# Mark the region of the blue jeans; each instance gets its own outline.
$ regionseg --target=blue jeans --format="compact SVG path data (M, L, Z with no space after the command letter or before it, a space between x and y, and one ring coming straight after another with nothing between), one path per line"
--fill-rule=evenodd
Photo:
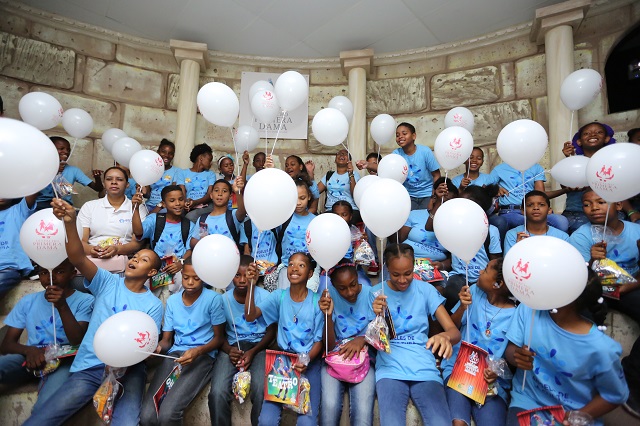
M589 222L589 221L585 214L581 210L580 212L574 211L565 211L561 214L567 218L569 225L567 233L571 234L581 226Z
M184 366L180 375L160 405L160 410L156 412L154 400L154 395L162 385L176 365L174 360L165 358L158 367L145 395L143 401L140 421L140 425L182 425L183 412L209 380L214 361L208 354L203 354L190 364ZM175 351L170 354L179 358L185 351Z
M471 418L472 416L477 426L504 426L507 412L507 406L505 402L501 397L497 396L488 397L483 405L479 407L474 401L462 394L449 387L445 387L445 391L451 415L451 419L464 421L467 425L471 425ZM446 378L445 383L449 380Z
M231 426L231 409L230 405L233 397L231 385L233 377L239 370L231 363L229 356L225 353L219 350L211 378L211 389L208 397L208 401L211 423L218 426ZM249 396L252 405L251 412L251 422L254 426L258 425L258 419L261 411L264 398L264 386L265 364L266 351L260 351L255 355L249 368L251 375L251 382ZM243 351L251 349L256 344L248 342L240 342L240 346Z
M4 269L0 271L0 299L8 292L21 283L22 277L21 273L17 270L13 269Z
M0 384L4 384L14 386L19 386L31 382L39 381L38 390L38 398L32 410L35 412L39 410L42 403L44 401L57 392L69 376L69 370L72 364L73 358L62 359L59 367L52 373L39 380L33 374L29 373L23 365L26 358L22 355L18 354L9 354L0 357Z
M509 407L507 412L506 421L506 426L519 426L519 422L517 416L517 414L521 412L526 411L527 410L522 408L516 407Z
M72 373L64 383L64 395L53 395L42 402L39 410L34 412L25 422L22 426L62 425L77 412L90 402L103 381L104 365L100 365L84 370ZM127 373L119 380L122 384L124 392L116 402L112 417L112 424L120 426L137 426L139 421L142 400L146 379L145 366L143 362L128 368Z
M417 381L386 379L379 379L376 384L376 388L381 426L397 426L406 424L406 411L410 397L418 410L425 426L451 425L451 417L443 385L434 381L421 382Z
M304 376L309 380L311 388L310 391L310 402L311 408L310 412L305 415L297 415L297 426L314 426L318 424L318 420L320 408L322 388L321 387L321 373L322 363L320 359L314 359L308 366ZM283 404L264 400L259 418L259 425L270 426L278 426L280 422L281 412L283 408Z
M353 426L365 426L373 424L373 413L375 394L375 374L373 365L369 370L366 376L362 382L356 384L343 382L329 375L325 366L323 366L321 375L322 387L322 401L321 426L339 426L342 413L343 395L346 388L349 393L349 402L350 406L349 413L350 424Z
M426 196L428 197L410 197L411 203L411 210L422 210L427 209L430 200L430 196Z
M524 217L521 209L500 209L497 214L491 215L489 218L489 223L497 227L500 233L501 246L503 246L505 236L509 230L524 224ZM552 226L564 232L567 232L569 227L569 221L565 216L557 214L548 214L547 221L548 225Z

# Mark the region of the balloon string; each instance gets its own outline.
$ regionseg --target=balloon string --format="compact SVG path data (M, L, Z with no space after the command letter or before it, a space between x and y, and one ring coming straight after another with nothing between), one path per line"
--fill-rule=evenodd
M539 176L543 175L548 172L550 172L550 169L546 169L530 178L525 181L524 178L524 172L523 175L523 184L515 186L510 192L512 192L517 189L522 188L523 188L525 184L533 180Z
M382 295L384 295L384 256L383 258L380 269L381 279L382 287L381 285ZM380 237L379 236L380 246L383 247L384 247L383 243L383 239ZM383 313L384 315L384 310Z
M282 127L282 123L284 122L284 118L286 114L286 110L283 110L282 114L282 118L280 121L274 142L271 152L271 156L273 156L273 155L280 131Z
M527 225L526 210L523 204L523 210L525 210L521 213L523 213L524 223L524 231L526 234L527 230ZM523 180L522 186L524 189L525 183L525 177L524 172L520 172L522 173L522 182ZM524 195L523 197L523 202L524 200ZM488 257L488 252L487 255Z
M265 156L268 151L268 135L267 130L265 125Z
M256 243L253 249L253 254L254 264L256 260L258 246L260 241L260 237L262 233L263 232L259 230ZM253 282L253 278L250 283L249 290L249 300L251 300L252 294ZM247 302L245 302L246 309L245 310L247 316L249 313L249 309L248 311L249 306ZM276 271L272 272L275 273Z
M445 186L448 179L448 170L445 170L445 182L444 180ZM444 193L441 200L441 204L445 203L444 202ZM434 188L434 190L436 189L438 188Z
M573 133L572 128L574 116L574 112L572 109L571 113L570 126L569 136L568 140L571 141L572 141L573 138L572 133Z
M71 158L77 143L77 138L74 138L74 142L66 161L67 164Z
M55 306L52 301L51 305L52 311L53 336L53 344L57 346L57 336L56 327L55 310ZM53 285L52 269L49 269L50 282L49 287L52 287Z
M466 314L466 341L470 343L471 343L470 336L470 326L469 313L469 309L466 309L465 316ZM465 278L467 289L466 291L469 292L468 286L469 286L468 276L469 262L466 262ZM487 256L489 255L487 252Z
M605 222L603 227L602 240L604 242L606 242L606 231L608 220L610 207L609 209L609 203L607 203L606 206L607 209L605 217Z
M133 352L144 353L145 353L151 356L154 356L166 358L177 360L179 358L177 357L168 355L158 354L154 352L148 352L140 350L136 350Z
M347 150L349 158L349 162L351 162L352 158L352 156L348 147L348 146L343 143L341 143L343 147Z
M329 354L328 347L328 314L325 310L325 354ZM328 291L328 271L325 271L325 290Z
M533 335L533 331L535 316L536 310L532 309L531 323L530 327L528 343L527 346L530 351L531 349L531 344ZM527 370L524 370L522 386L522 388L520 389L524 390L525 384L526 382Z
M228 296L230 292L227 291L225 294L225 298L227 302L229 309L230 314L235 335L238 348L239 352L241 349L238 335L235 320L233 316L230 301Z
M468 161L467 174L467 179L469 179L470 175L470 156L469 159L466 161Z
M236 144L236 140L234 134L234 129L235 128L231 127L230 128L232 139L234 146L236 161L236 165L238 170L236 176L239 176L240 174L240 165L238 159L238 149Z

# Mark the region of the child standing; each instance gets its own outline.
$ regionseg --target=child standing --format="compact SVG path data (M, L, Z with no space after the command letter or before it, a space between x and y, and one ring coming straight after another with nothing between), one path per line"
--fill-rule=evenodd
M189 257L185 261L183 273L183 291L168 298L164 320L162 338L155 353L166 353L178 359L164 359L157 369L144 398L140 422L143 426L152 425L181 424L184 411L209 380L217 353L224 340L224 317L221 296L215 292L203 287L203 283L196 273ZM183 366L180 375L164 398L160 407L156 412L154 394L161 386L175 367L177 363Z
M484 160L484 153L481 148L474 147L469 158L465 163L465 173L457 176L452 179L452 183L461 190L463 190L470 185L484 186L491 183L490 175L480 172L480 168L482 167Z
M195 146L192 150L189 158L193 164L192 168L181 170L174 177L175 182L180 186L186 197L185 206L189 213L186 217L194 223L201 213L197 210L207 207L210 200L211 187L216 180L215 174L209 170L213 159L212 149L204 143Z
M350 155L346 149L340 149L335 158L336 170L328 172L322 178L318 185L318 189L319 193L327 192L325 207L325 211L330 211L333 204L339 200L344 200L350 203L354 211L354 222L358 223L362 221L357 207L353 198L353 192L356 184L359 179L359 174L354 173Z
M320 196L320 192L318 186L307 171L307 167L301 158L296 155L292 155L286 158L284 171L288 174L295 180L299 178L305 181L309 187L312 195L312 199L309 205L309 211L312 213L317 214L318 203ZM315 167L311 161L310 168L315 169Z
M177 175L180 169L172 165L175 154L175 146L173 142L163 138L160 143L157 152L163 161L165 170L163 176L156 182L151 185L149 199L147 202L147 207L150 213L158 213L163 208L161 192L163 188L176 182Z

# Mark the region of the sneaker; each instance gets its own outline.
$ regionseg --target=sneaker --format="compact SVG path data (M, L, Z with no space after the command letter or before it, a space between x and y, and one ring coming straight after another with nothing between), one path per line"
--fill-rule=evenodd
M378 264L370 266L367 270L367 275L373 277L379 276L378 275L379 271L379 267Z

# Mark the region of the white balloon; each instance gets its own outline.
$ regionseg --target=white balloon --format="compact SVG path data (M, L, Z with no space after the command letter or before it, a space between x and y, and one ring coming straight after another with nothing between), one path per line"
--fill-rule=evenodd
M251 126L244 125L237 128L235 137L236 149L239 151L237 152L250 151L254 150L257 146L260 140L259 135L256 129Z
M575 155L563 159L554 165L550 172L553 178L560 184L572 188L581 188L589 185L586 175L587 163L588 165L590 159L582 155Z
M59 101L49 94L42 92L32 92L23 96L19 102L19 112L23 121L35 127L40 130L48 130L58 125L63 117L63 109Z
M381 178L376 175L366 175L358 180L354 189L353 196L355 202L358 207L360 207L361 199L366 190L375 182Z
M434 147L434 154L440 166L447 170L451 170L463 164L469 157L473 149L473 138L470 132L465 128L458 126L452 126L445 129L437 136Z
M110 153L115 142L119 139L128 137L124 131L120 129L116 128L110 128L103 133L102 138L102 142L105 149Z
M464 128L473 134L474 126L474 118L473 114L469 109L462 107L455 107L446 114L444 121L445 129L454 126L459 126Z
M20 230L20 243L23 250L32 260L45 269L52 270L62 263L67 257L65 245L65 240L66 234L63 222L54 216L52 208L47 208L39 211L33 214L25 221Z
M336 96L329 101L328 107L336 109L343 113L347 119L348 122L351 123L354 111L353 105L349 98L342 96Z
M280 105L284 111L291 111L301 106L308 97L309 89L307 81L299 72L293 71L286 71L277 78L274 89Z
M335 266L346 254L351 246L351 234L348 223L339 216L333 213L325 213L314 218L309 224L306 233L306 241L309 252L315 261L323 268L327 270Z
M502 129L498 136L496 145L499 155L502 159L506 163L517 170L523 172L537 163L541 159L545 152L548 144L548 138L545 129L538 123L534 121L526 119L521 119L510 123Z
M391 115L387 114L380 114L373 119L370 126L370 133L375 142L380 145L384 145L391 141L394 137L396 133L396 124L395 120Z
M93 348L97 358L106 365L119 368L132 366L144 360L155 351L158 345L158 327L155 321L146 313L135 310L124 310L106 319L98 328L93 338Z
M231 127L235 122L238 116L239 110L239 101L237 96L233 90L224 84L217 82L211 82L206 84L198 91L197 98L197 104L200 111L206 120L213 124L224 127Z
M380 178L387 178L392 179L402 184L406 180L408 173L408 165L406 160L399 154L392 153L383 157L380 161L378 165L377 173Z
M324 108L315 115L312 121L312 131L314 136L322 145L329 146L336 146L344 142L348 135L349 124L343 113L333 108Z
M18 198L33 194L43 189L51 182L58 172L59 164L59 157L55 146L47 136L35 127L20 121L7 118L0 118L0 183L0 198Z
M193 250L192 257L193 268L199 277L206 283L218 289L224 289L230 284L238 269L240 261L240 255L237 247L234 241L229 237L219 234L214 234L206 236L199 241Z
M269 91L273 92L274 90L274 85L269 82L264 80L260 80L252 84L249 91L249 101L251 102L256 93L263 91Z
M569 74L564 80L560 89L560 97L565 106L569 109L573 111L579 110L593 101L601 90L602 86L602 77L598 72L592 69L580 69Z
M533 238L527 238L515 244L506 254L503 264L503 275L505 283L513 295L521 302L532 309L545 310L563 307L573 302L583 291L586 285L588 273L587 267L583 258L579 251L566 241L550 236L537 236Z
M254 116L262 123L271 123L277 118L281 110L275 92L266 90L268 91L261 91L255 94L251 101L251 109Z
M617 143L602 148L595 153L588 162L586 170L586 177L590 187L601 197L610 203L623 201L640 193L640 146L633 143Z
M482 248L487 236L489 224L486 214L482 208L476 203L470 200L463 198L456 198L448 201L441 205L436 212L433 221L434 232L439 243L449 251L465 262L469 262L477 255L478 251Z
M284 223L294 212L297 203L298 195L297 188L293 180L289 175L280 169L272 168L266 168L254 174L245 186L244 199L245 207L249 216L258 229L262 231L266 231L276 227Z
M120 164L128 168L131 158L134 154L142 149L141 145L135 139L128 137L124 137L117 140L112 147L111 152L114 159Z
M369 187L362 196L360 209L362 218L367 227L379 238L385 238L398 231L406 222L411 211L411 199L405 187L397 181L390 179L383 179L381 178Z
M63 115L62 122L63 127L68 134L76 138L84 138L92 132L94 126L94 122L90 114L83 110L78 108L72 108L65 111Z
M165 170L164 167L164 161L155 151L147 150L140 150L132 155L128 165L132 176L136 183L142 186L150 185L160 180L163 176Z

